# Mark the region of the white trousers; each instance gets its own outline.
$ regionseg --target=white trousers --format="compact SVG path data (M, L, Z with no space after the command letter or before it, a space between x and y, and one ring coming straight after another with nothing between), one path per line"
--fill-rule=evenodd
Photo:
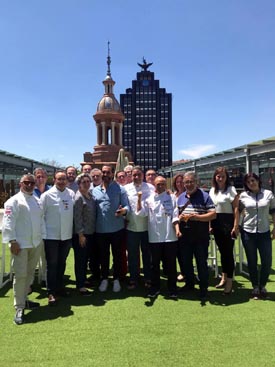
M25 304L29 288L33 280L35 269L41 254L41 249L44 245L43 241L35 248L25 248L20 251L18 255L12 255L12 266L14 274L13 284L14 300L14 305L15 309L21 308L25 309Z

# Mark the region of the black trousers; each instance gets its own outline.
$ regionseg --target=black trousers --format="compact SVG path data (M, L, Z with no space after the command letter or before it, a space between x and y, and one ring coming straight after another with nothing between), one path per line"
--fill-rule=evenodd
M119 279L121 273L122 261L122 244L124 229L116 232L108 233L96 233L96 237L97 245L99 248L101 271L102 279L107 279L109 275L110 253L110 244L112 249L113 261L113 279Z
M66 260L70 250L72 243L72 239L63 241L59 240L45 240L45 252L47 264L47 290L48 294L52 294L55 295L56 291L60 291L64 287L63 280L64 275L66 266Z
M222 272L227 274L227 278L232 278L234 272L235 266L233 248L234 250L234 240L231 239L231 231L233 228L234 222L234 218L232 214L222 214L218 213L216 219L211 222L212 227L215 240L221 255Z
M160 290L160 263L161 259L164 259L168 280L168 288L169 292L177 292L177 287L176 283L177 279L176 260L177 250L177 241L173 242L155 243L150 243L150 247L152 259L152 270L151 274L152 288L156 290Z

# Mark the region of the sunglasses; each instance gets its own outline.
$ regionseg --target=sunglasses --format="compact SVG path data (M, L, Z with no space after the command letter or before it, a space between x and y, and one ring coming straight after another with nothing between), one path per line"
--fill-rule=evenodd
M23 184L27 186L34 186L35 184L35 182L31 181L22 181Z

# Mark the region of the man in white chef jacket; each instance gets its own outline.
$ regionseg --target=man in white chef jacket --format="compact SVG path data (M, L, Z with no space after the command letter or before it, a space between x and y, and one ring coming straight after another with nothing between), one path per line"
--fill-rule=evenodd
M151 280L152 284L147 297L154 298L160 293L160 262L162 258L165 262L168 279L168 290L170 298L177 298L177 287L176 283L177 279L176 263L177 245L178 238L182 235L179 228L178 210L175 197L168 192L166 186L166 178L159 176L154 180L155 189L155 193L151 194L146 200L142 201L142 192L138 192L137 210L135 214L148 217L148 227L149 243L152 259L152 267Z
M63 281L66 265L66 260L70 250L72 242L73 220L74 192L66 187L67 183L66 171L60 170L55 173L54 180L54 186L46 192L41 195L41 202L44 212L46 229L45 246L45 250L47 265L47 283L48 303L51 307L56 304L56 296L64 296L68 295L64 287Z
M33 279L35 268L41 253L41 249L43 245L43 239L45 236L45 226L43 216L43 212L38 198L33 195L33 191L35 186L35 177L31 174L26 174L21 177L19 185L21 190L5 203L5 208L2 227L3 237L3 243L9 243L12 256L12 265L14 273L13 283L14 301L14 305L16 312L14 319L15 324L19 325L24 322L24 308L33 309L39 306L39 303L30 301L27 298L29 287Z

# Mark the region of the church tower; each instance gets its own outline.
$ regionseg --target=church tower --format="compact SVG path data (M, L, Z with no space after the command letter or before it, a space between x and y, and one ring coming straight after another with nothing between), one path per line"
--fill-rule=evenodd
M109 43L108 41L107 71L106 77L103 82L105 90L104 94L97 106L97 110L93 117L96 123L97 135L97 143L94 147L94 152L92 153L88 152L84 153L84 161L86 162L81 164L91 164L92 166L101 168L102 165L107 164L112 166L116 165L117 160L120 149L123 149L122 140L122 132L124 119L125 119L120 107L119 103L115 97L113 89L115 82L112 78L110 69L111 61ZM133 160L130 153L125 151L125 155L128 159L129 162Z

